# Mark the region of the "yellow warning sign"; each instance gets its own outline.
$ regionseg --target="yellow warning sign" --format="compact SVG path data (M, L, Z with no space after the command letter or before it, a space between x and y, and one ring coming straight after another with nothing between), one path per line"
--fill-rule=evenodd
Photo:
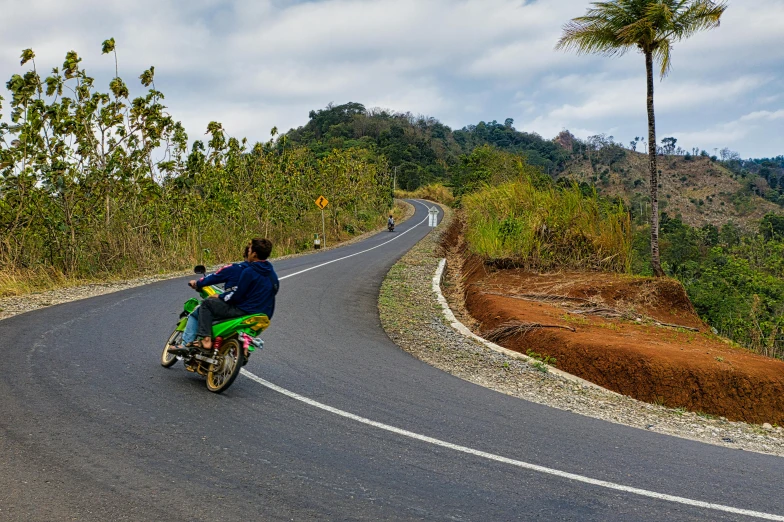
M328 204L328 200L323 196L319 196L319 197L315 202L318 207L322 210L326 208Z

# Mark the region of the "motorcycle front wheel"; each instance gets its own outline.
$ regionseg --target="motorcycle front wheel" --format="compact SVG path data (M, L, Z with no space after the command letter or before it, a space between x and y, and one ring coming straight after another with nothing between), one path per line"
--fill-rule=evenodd
M234 381L239 373L242 363L243 358L242 347L236 338L224 341L217 356L218 362L212 365L207 374L206 385L211 392L220 393L226 390Z
M161 365L166 368L170 367L176 363L177 359L175 355L169 353L169 349L171 345L178 345L181 343L183 331L174 330L168 339L164 347L161 357Z

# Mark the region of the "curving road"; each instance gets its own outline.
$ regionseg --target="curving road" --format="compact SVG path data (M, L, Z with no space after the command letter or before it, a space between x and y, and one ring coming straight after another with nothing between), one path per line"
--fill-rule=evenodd
M275 263L282 280L274 322L265 335L266 349L253 357L231 389L221 396L207 392L202 378L184 371L180 363L168 370L158 365L159 353L184 300L192 295L181 278L45 309L0 321L4 370L0 379L0 520L476 520L784 520L784 459L717 447L617 425L541 406L486 390L425 365L398 349L381 330L376 304L380 283L393 262L428 232L425 206L418 203L416 215L391 233L383 232L359 244Z

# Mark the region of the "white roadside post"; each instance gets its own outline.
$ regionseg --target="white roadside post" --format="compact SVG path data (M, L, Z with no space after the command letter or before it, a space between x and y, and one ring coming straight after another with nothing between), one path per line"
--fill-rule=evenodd
M325 220L324 211L322 208L321 212L322 218L322 234L324 246L326 249L327 243L326 245L325 225Z
M438 223L438 208L434 206L429 209L429 226L432 227L436 227Z

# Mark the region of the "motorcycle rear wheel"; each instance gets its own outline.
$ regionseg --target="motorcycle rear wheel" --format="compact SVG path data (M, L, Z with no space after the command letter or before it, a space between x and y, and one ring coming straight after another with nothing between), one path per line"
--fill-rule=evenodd
M172 345L178 345L181 343L183 331L174 330L168 339L164 347L161 357L161 365L166 368L173 366L177 361L177 357L174 355L169 353L169 347Z
M238 375L242 365L243 356L242 347L236 338L232 338L224 341L217 356L219 361L218 364L212 365L206 376L206 385L209 391L216 393L220 393L229 388Z

